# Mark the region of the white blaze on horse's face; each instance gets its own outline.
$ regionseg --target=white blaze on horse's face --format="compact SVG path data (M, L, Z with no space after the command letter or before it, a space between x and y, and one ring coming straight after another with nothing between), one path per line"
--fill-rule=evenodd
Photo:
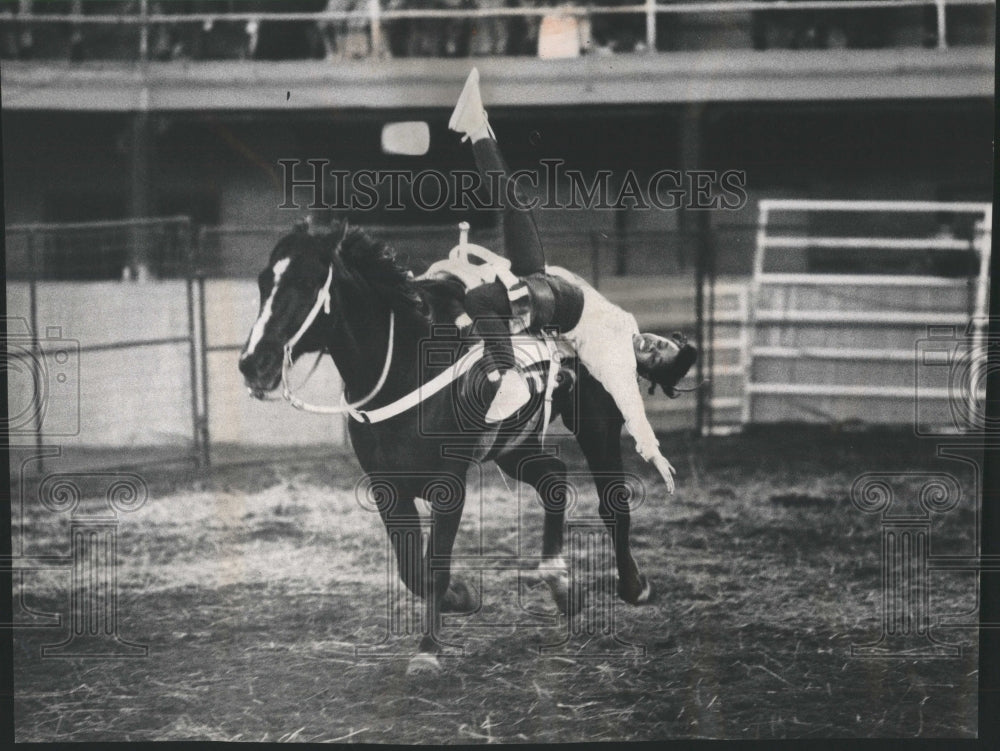
M245 357L252 355L263 337L273 312L272 307L281 277L287 269L290 263L290 258L283 258L276 262L272 268L273 280L271 291L251 331L250 337L244 355Z

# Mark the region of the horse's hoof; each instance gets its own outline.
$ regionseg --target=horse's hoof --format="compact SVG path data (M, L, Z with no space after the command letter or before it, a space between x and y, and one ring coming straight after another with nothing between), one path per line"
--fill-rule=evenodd
M408 676L417 675L426 675L430 674L435 675L440 674L442 669L439 661L436 655L428 653L418 653L410 659L406 673Z
M546 576L544 580L550 590L553 599L559 612L567 616L572 616L579 608L574 598L570 598L568 578L564 575Z
M474 611L476 606L476 601L471 590L463 581L453 579L441 605L441 612L462 613L470 613Z
M619 582L618 590L620 598L627 603L634 605L640 605L647 604L652 600L653 594L653 589L651 584L645 575L640 574L638 578L638 587L634 594L625 590Z
M635 602L636 605L648 604L653 599L653 589L651 584L645 575L640 575L641 590Z
M543 580L549 588L554 601L560 613L567 616L573 616L580 610L580 597L570 597L569 579L565 564L561 557L539 565L538 572Z

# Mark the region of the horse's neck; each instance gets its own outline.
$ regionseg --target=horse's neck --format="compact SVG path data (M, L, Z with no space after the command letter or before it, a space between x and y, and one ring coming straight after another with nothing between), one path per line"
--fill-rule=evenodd
M367 396L379 382L392 346L390 371L373 404L384 402L386 397L397 397L417 387L415 367L418 343L429 331L427 324L408 312L391 314L389 305L377 304L355 309L340 318L332 333L329 350L346 387L348 399L356 400ZM390 343L390 314L395 319L392 323L393 335Z

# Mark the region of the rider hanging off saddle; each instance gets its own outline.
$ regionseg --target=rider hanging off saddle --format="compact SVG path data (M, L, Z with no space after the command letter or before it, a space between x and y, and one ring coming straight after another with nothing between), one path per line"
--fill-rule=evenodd
M469 319L464 321L485 339L489 378L500 383L486 416L487 422L500 422L510 417L530 399L530 391L515 366L510 334L525 331L536 334L544 329L557 330L559 343L567 347L611 395L625 421L625 427L635 440L637 452L658 469L670 493L674 492L673 467L660 452L658 442L645 414L637 374L651 381L650 394L657 384L671 397L676 396L675 386L696 360L696 350L678 334L671 339L640 332L635 317L609 301L583 280L564 269L547 265L534 218L514 184L508 185L508 171L481 101L477 69L472 70L450 119L449 128L464 135L463 140L470 140L477 169L486 184L490 184L490 175L501 177L497 186L504 203L503 219L506 260L479 246L464 246L480 260L492 265L494 280L473 285L466 293L465 308ZM506 199L514 195L520 207ZM434 274L436 264L427 273Z

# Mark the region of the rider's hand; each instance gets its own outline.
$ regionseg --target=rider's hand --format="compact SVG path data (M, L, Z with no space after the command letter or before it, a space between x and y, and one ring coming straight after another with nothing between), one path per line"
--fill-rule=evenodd
M660 473L664 480L669 494L673 494L675 489L675 485L673 475L677 472L667 459L661 455L654 455L651 460L653 464Z

